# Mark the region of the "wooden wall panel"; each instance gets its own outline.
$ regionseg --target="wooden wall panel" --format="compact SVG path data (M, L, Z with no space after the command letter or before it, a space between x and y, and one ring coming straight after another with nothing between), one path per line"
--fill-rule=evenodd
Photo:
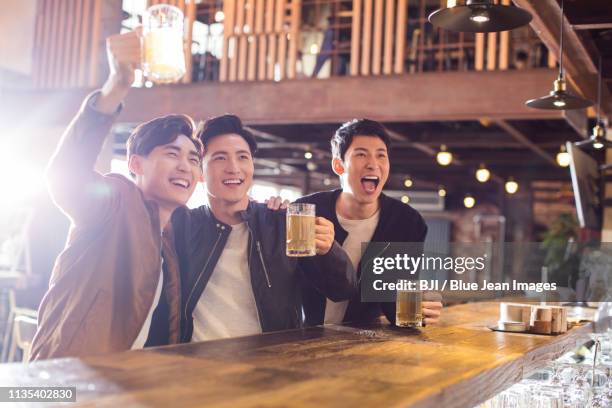
M393 47L394 17L394 10L395 0L386 0L386 12L384 25L385 27L384 50L383 67L383 74L388 75L392 73L393 51Z
M350 75L359 75L360 57L361 33L362 22L361 20L362 12L362 4L361 0L354 0L353 3L352 28L351 29L351 45L350 68Z
M374 27L372 59L372 73L375 75L379 75L381 71L382 44L383 24L383 0L375 0L374 9Z
M404 71L405 47L405 41L407 17L408 0L398 0L397 16L396 23L396 32L395 39L396 43L395 58L395 63L394 74L402 74Z
M373 0L364 0L363 23L363 33L362 48L361 55L362 53L361 66L361 75L370 75L371 59L371 53L372 31L372 16Z
M35 87L42 88L92 87L100 85L97 78L99 63L99 49L104 40L100 38L102 19L102 0L38 0L35 33L35 47L33 51L35 66L33 70L33 83Z

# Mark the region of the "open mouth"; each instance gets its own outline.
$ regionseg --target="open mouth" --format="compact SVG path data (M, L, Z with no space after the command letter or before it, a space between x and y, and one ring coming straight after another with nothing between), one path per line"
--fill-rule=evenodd
M237 179L231 179L223 180L223 184L227 186L233 187L234 186L239 186L243 184L244 182L244 180L235 178Z
M363 188L367 193L371 193L375 192L380 180L378 176L365 176L361 179L361 183L363 187Z
M173 178L169 180L172 185L186 189L187 189L190 187L191 183L187 179L179 178Z

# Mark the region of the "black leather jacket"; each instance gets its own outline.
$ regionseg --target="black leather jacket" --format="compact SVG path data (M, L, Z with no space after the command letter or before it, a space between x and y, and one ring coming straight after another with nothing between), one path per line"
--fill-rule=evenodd
M252 286L262 331L266 332L303 327L301 289L306 282L328 297L337 301L349 299L357 293L356 274L348 256L336 241L326 255L303 258L286 257L286 230L285 211L271 211L263 204L251 202L242 215L249 229L248 259ZM181 317L181 341L190 342L193 330L193 312L214 270L232 227L217 220L207 205L191 210L184 208L177 209L172 217L182 282Z

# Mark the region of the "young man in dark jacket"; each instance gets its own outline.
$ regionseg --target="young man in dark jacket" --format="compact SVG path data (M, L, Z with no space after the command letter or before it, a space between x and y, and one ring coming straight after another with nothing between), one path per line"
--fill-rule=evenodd
M347 122L337 130L331 141L333 158L332 164L333 170L340 178L342 188L337 190L317 193L302 198L297 201L316 204L317 215L333 221L336 239L348 253L359 276L361 270L357 268L362 257L362 242L390 242L423 243L427 233L427 227L421 215L411 207L383 194L382 190L388 178L390 165L388 154L390 138L382 125L372 120L363 119ZM314 287L306 285L303 291L304 310L307 325L332 324L339 324L343 322L362 322L378 318L382 311L391 323L395 323L395 303L368 303L360 301L360 294L356 294L350 301L337 302L328 298ZM443 305L438 301L423 301L423 308L425 324L433 324L437 323Z
M334 228L331 222L321 217L316 218L316 256L304 258L286 257L286 229L285 212L268 209L265 205L251 202L247 194L252 185L254 170L253 155L257 149L254 138L235 115L225 115L208 120L199 136L205 148L203 166L209 204L192 210L181 210L174 213L172 221L179 253L183 286L182 341L199 341L256 334L260 333L302 327L302 315L300 293L302 282L307 281L328 298L339 301L351 298L356 290L356 275L349 258L334 239Z
M117 174L101 175L94 170L96 159L134 79L134 67L140 63L140 38L135 32L109 37L107 44L111 74L102 89L88 97L66 131L48 167L47 175L53 200L72 221L68 242L56 261L47 292L39 308L38 329L32 344L31 359L38 359L87 355L128 350L145 346L179 342L180 279L169 220L175 208L185 205L201 176L202 145L193 136L193 121L185 115L172 115L152 120L137 127L128 140L128 164L133 180Z

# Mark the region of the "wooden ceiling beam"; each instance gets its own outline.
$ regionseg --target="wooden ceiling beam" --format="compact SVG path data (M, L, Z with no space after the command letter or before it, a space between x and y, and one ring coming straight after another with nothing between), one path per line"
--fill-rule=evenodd
M597 92L597 55L590 55L588 50L593 48L584 37L579 36L569 23L566 15L564 23L564 69L577 89L579 93L596 102ZM532 14L533 18L530 24L542 41L555 56L559 56L560 38L560 6L557 0L513 0L516 5L523 8ZM612 99L609 90L605 89L602 93L602 110L608 116L612 115ZM565 9L566 13L569 7ZM550 86L552 90L552 81Z
M524 105L525 100L548 92L556 73L550 69L529 70L474 72L439 72L405 75L362 77L339 77L327 79L306 79L280 82L202 83L185 84L133 89L128 96L123 110L119 118L120 122L138 123L172 113L187 114L198 120L231 112L238 115L247 124L340 123L356 117L366 117L383 122L401 122L467 120L477 120L482 117L508 119L561 119L561 112L532 110ZM28 111L31 124L65 126L76 112L88 90L39 91L3 90L2 99L12 103L0 105L0 118L10 121Z

